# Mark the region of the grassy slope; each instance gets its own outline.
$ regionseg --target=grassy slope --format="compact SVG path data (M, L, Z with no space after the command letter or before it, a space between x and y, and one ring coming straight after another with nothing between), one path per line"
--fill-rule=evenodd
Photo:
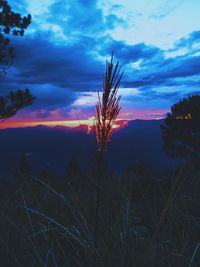
M38 177L33 177L27 168L21 169L17 176L16 182L11 185L1 186L0 199L1 210L0 223L0 255L2 266L38 266L67 266L103 266L114 267L150 266L154 267L171 266L199 266L200 262L199 240L200 234L200 212L199 208L200 170L187 164L176 171L166 174L162 181L155 181L151 172L142 165L134 168L122 177L115 176L105 173L101 178L100 208L98 246L94 246L95 187L97 174L95 172L83 174L76 168L70 168L63 179L58 179L50 174L44 172Z

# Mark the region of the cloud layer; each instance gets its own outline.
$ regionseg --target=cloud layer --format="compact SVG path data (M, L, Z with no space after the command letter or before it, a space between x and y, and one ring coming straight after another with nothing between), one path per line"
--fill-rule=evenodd
M176 41L173 47L164 50L157 46L146 42L130 43L125 40L117 40L112 37L111 31L128 27L128 22L125 21L124 17L119 15L121 6L111 5L109 14L96 0L56 1L46 0L46 9L38 8L32 3L31 10L27 2L23 1L24 9L33 13L33 20L32 25L24 38L13 38L12 43L15 48L16 57L13 65L9 70L6 79L0 81L3 95L12 90L29 88L37 98L34 104L25 111L19 113L18 118L34 117L33 118L49 119L53 117L62 118L70 117L74 108L82 109L82 113L87 112L92 113L94 105L95 91L101 89L102 79L105 67L105 61L114 52L115 56L121 63L126 71L122 82L123 106L124 113L131 110L136 113L139 109L164 110L169 109L170 105L182 97L192 93L200 92L200 31L196 30ZM156 20L165 14L158 13ZM22 9L22 2L18 5L20 12ZM171 11L170 6L165 15Z

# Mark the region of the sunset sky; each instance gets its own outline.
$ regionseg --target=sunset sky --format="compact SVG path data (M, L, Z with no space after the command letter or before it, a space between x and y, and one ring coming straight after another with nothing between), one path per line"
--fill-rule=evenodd
M24 37L12 38L12 43L15 48L16 56L13 66L9 69L6 78L0 81L1 91L5 95L12 90L29 88L36 99L33 105L19 112L16 117L11 119L6 122L7 127L14 125L27 125L31 123L67 121L71 120L76 122L93 118L95 110L94 106L97 100L96 90L101 90L102 78L105 68L105 62L114 50L115 59L119 60L125 70L125 74L122 80L120 91L122 95L122 110L120 114L120 119L156 119L164 117L169 110L171 105L181 98L190 94L200 92L200 0L142 0L138 1L122 0L20 0L7 1L15 11L25 15L29 13L32 15L32 22Z

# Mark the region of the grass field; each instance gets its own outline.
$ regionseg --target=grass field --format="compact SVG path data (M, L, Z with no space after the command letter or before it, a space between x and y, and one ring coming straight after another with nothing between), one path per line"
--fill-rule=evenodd
M143 164L134 167L122 176L113 175L104 171L100 178L100 196L98 222L98 233L95 233L96 185L98 173L94 170L89 173L83 173L77 168L72 168L62 177L53 177L47 171L37 176L33 175L27 166L17 171L16 178L12 184L1 185L0 191L0 250L1 266L30 266L38 267L55 266L59 267L86 266L114 266L118 267L147 266L172 266L189 267L200 266L200 169L188 163L184 164L175 170L164 174L161 180L156 180L155 173L151 173Z

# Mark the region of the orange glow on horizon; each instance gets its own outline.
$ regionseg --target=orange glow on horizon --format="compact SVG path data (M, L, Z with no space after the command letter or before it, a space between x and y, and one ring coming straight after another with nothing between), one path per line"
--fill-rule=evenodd
M19 112L16 116L11 118L4 121L0 121L0 129L15 128L19 128L34 127L40 125L51 127L60 126L72 128L76 128L82 126L86 126L85 129L88 127L88 133L91 132L95 123L95 117L92 112L87 114L83 112L79 114L79 119L76 115L74 118L74 112L67 117L60 116L59 110L53 113L52 116L45 119L36 116L41 112L30 112L26 113L24 109L21 113ZM159 120L164 118L169 110L165 109L154 109L136 110L124 109L119 115L118 119L113 126L113 130L123 127L130 121L139 119L140 120Z
M91 118L79 120L63 120L43 121L28 121L8 120L0 122L0 129L15 128L19 128L34 127L39 125L51 127L62 126L71 128L75 128L83 125L88 126L88 133L91 132L92 129L95 123L94 118L95 117L91 117ZM117 129L127 125L128 120L120 120L120 119L116 121L115 125L113 125L113 129Z
M88 126L88 133L91 132L95 123L95 117L91 116L87 118L77 119L67 118L59 118L58 116L54 116L54 118L50 119L43 120L39 118L26 118L24 119L17 116L4 121L0 121L0 129L15 128L19 128L34 127L40 125L51 127L60 126L72 128L76 128L80 126ZM143 120L157 120L161 119L165 117L163 114L167 112L166 110L148 110L148 112L130 111L126 110L121 114L113 126L113 130L118 130L116 129L126 126L129 120L130 121L138 119Z
M89 120L79 120L81 121L74 120L70 120L64 121L60 120L50 121L11 121L8 120L0 123L0 129L13 128L19 128L32 127L40 125L52 127L59 126L64 126L73 128L77 127L81 124L88 125L93 125L93 121Z

